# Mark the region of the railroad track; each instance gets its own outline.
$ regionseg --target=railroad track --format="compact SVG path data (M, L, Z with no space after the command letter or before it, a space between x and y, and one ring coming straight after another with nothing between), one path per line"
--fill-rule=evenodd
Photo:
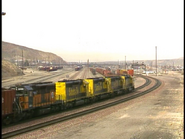
M89 78L89 68L85 67L85 68L78 71L76 71L76 73L67 79L72 79L70 80L77 79L82 79Z
M27 127L19 129L19 130L3 133L3 130L2 133L2 138L8 138L25 133L31 131L39 129L43 127L45 127L51 125L68 120L74 118L91 113L95 112L96 111L110 107L136 98L146 94L156 89L161 85L161 81L158 80L158 79L151 77L141 76L141 75L139 76L143 78L147 81L144 84L136 88L136 90L142 89L143 88L151 84L151 80L154 80L155 82L155 84L153 86L146 90L142 92L131 95L127 97L117 97L121 99L119 99L114 101L112 101L109 103L104 103L100 105L86 109L87 110L82 109L81 111L78 111L69 115L65 115L59 118L58 118L40 123Z
M53 82L57 81L56 82L60 80L61 79L66 79L71 80L76 79L78 78L80 73L82 73L79 79L86 79L84 78L88 77L89 73L88 75L89 69L87 68L85 68L85 70L76 71L76 73L74 70L70 70L58 72L52 72L52 75L38 76L40 77L31 78L30 76L30 79L25 79L24 81L22 80L23 81L19 80L21 81L16 81L16 83L8 81L3 81L3 87L7 87L17 84L27 83L40 82L44 82L49 81ZM73 75L69 77L69 78L65 76L69 75L67 76L71 75ZM55 79L56 78L58 79Z
M62 72L64 71L60 72L52 72L52 75L38 76L40 77L31 78L30 76L30 79L25 79L24 81L22 80L23 81L19 80L21 81L16 81L16 85L17 84L26 83L40 82L47 81L52 81L55 77L62 78L66 78L66 75L69 74L73 73L75 71L68 70L70 71L66 71ZM12 82L12 83L9 81L3 81L3 87L7 87L15 84L15 83Z

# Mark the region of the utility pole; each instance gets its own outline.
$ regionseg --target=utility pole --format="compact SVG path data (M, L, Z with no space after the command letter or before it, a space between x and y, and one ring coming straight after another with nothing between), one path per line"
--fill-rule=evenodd
M155 47L156 49L156 77L157 75L157 46Z

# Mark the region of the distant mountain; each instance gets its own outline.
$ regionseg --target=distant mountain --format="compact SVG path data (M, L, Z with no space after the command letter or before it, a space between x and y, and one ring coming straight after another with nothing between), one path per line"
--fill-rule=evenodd
M15 63L15 61L22 61L23 58L23 61L27 61L26 60L31 63L39 62L43 62L42 61L46 63L47 62L55 64L66 64L67 62L65 61L60 57L55 54L49 52L45 52L37 50L23 46L18 45L6 42L2 42L2 59L5 60L9 61L13 63Z

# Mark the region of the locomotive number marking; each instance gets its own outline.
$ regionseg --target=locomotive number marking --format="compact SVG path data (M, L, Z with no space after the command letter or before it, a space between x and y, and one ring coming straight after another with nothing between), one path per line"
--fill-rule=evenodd
M99 84L95 84L95 91L101 91L103 88L101 83Z
M79 93L77 87L75 88L69 88L69 96L73 96L78 94Z

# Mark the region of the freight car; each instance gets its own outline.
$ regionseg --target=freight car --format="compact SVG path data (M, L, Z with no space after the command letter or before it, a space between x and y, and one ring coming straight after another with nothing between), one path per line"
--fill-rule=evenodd
M128 69L127 71L129 75L134 76L134 70L132 69Z
M55 66L51 66L52 67L48 67L50 68L46 70L49 72L52 71L57 71L59 69Z
M71 80L64 80L53 83L54 82L48 82L36 83L16 85L10 88L12 90L2 90L2 98L3 102L2 109L2 118L4 124L8 124L12 122L19 121L19 120L31 117L34 115L41 115L50 112L62 110L67 109L76 105L80 104L91 103L100 99L104 98L104 96L114 96L119 94L123 94L128 92L134 90L134 83L132 77L128 75L123 75L125 76L109 77L89 78L85 79Z
M96 72L97 72L103 75L104 73L104 69L100 68L96 68Z
M117 73L116 71L117 75L129 75L133 76L134 74L134 70L132 69L124 70L126 69L117 69Z
M14 111L13 106L15 102L15 98L16 92L15 90L2 88L2 123L5 124L9 124L13 118L14 116ZM18 105L17 103L16 105Z
M113 76L116 75L111 72L110 68L105 69L101 68L96 68L96 71L104 76Z
M84 67L82 65L78 65L75 67L75 71L78 71L82 69Z
M90 72L91 71L93 75L96 75L96 70L94 68L90 68Z
M55 71L59 69L63 69L63 66L48 66L42 67L44 66L39 66L38 69L40 71Z

